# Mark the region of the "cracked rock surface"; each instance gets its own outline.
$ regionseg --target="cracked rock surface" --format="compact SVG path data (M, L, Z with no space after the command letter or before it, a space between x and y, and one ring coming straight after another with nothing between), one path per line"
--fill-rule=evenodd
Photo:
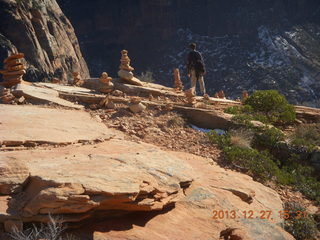
M53 109L34 106L0 106L5 114L0 116L0 133L2 144L9 141L13 144L24 144L28 141L47 141L46 145L16 149L0 148L0 222L18 221L23 222L46 222L49 214L61 216L64 222L82 224L86 222L86 227L76 230L81 239L139 239L144 240L151 239L218 239L222 236L238 239L284 240L293 238L280 227L282 220L279 215L279 211L283 210L282 201L275 191L253 180L249 176L219 167L215 162L216 154L211 159L181 152L164 150L157 146L139 141L125 140L123 133L108 128L102 123L97 121L84 111ZM262 211L270 211L271 219L261 219ZM221 211L225 214L216 218L215 211ZM231 219L231 211L235 211L236 217ZM252 218L248 218L249 211L253 211ZM247 217L243 216L246 210Z

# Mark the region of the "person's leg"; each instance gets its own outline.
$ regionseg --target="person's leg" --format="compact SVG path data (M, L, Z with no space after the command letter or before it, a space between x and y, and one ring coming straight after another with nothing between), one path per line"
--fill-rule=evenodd
M199 78L200 88L202 95L206 94L205 84L204 83L204 78L202 74Z
M195 70L192 70L191 73L191 90L193 94L196 94L196 85L197 79L196 75Z

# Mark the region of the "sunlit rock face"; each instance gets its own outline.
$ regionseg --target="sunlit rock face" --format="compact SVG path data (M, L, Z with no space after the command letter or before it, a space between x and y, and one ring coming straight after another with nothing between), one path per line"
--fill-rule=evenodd
M24 53L27 64L27 73L24 80L35 81L51 80L54 77L63 80L67 80L73 72L79 72L82 78L89 77L89 72L80 50L77 38L74 32L72 25L63 13L55 0L51 1L47 0L18 1L10 0L0 0L0 67L2 67L3 60L14 52L18 51Z
M171 87L173 80L172 72L174 68L180 68L182 79L187 87L189 83L184 67L186 55L188 51L187 47L190 42L196 42L203 53L207 66L206 82L210 95L223 89L227 97L235 98L241 95L243 89L251 91L255 89L278 89L289 98L292 103L300 103L318 105L319 96L320 26L320 4L318 0L303 1L273 0L265 1L251 0L211 1L171 0L91 1L59 0L59 4L73 24L86 60L93 75L100 76L101 72L106 71L112 75L116 75L121 49L128 49L137 73L149 70L153 72L156 80Z

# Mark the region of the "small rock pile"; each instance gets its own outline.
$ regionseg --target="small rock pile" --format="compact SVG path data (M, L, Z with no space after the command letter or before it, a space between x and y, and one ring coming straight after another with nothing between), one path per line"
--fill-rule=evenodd
M73 84L76 86L82 86L84 82L85 81L81 80L81 78L79 72L74 72L72 73L73 77Z
M14 103L15 98L10 91L10 89L2 88L4 89L0 89L0 102L4 104L10 104Z
M21 104L25 103L25 98L23 96L19 98L15 98L15 96L11 93L10 89L5 88L1 88L0 91L0 103L7 104Z
M245 89L242 94L242 99L245 100L249 97L249 95L247 91Z
M10 88L15 85L21 83L23 75L26 73L25 68L25 67L22 62L24 58L24 54L22 53L19 53L12 55L4 60L4 70L1 70L0 72L3 76L4 82L0 82L1 85L5 87Z
M226 99L225 94L223 90L218 91L220 92L215 93L214 97L216 98L225 99Z
M103 87L99 90L104 93L109 93L113 91L114 84L111 82L112 78L108 76L109 75L105 72L104 71L101 75L100 79L99 79L102 84L103 82Z
M141 103L141 98L139 97L132 97L131 100L131 104L129 106L130 111L134 113L138 113L143 111L147 108L146 107L145 105Z
M190 90L185 91L185 95L186 97L187 103L193 105L195 102L195 95L192 90L193 89L188 89Z

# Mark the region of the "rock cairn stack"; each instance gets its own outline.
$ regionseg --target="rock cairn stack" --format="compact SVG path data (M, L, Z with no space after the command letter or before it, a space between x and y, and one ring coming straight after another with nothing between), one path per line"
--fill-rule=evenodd
M174 70L174 77L175 83L174 81L175 85L175 90L180 92L180 90L181 92L183 88L183 84L180 77L180 73L178 68L177 68L175 69Z
M107 97L101 100L99 104L99 105L101 108L114 109L115 107L115 106L114 102L109 99L109 96L107 96Z
M248 92L245 90L244 90L242 94L242 100L246 100L249 96Z
M219 98L224 99L226 98L225 95L224 91L222 90L218 92L218 94Z
M195 103L195 95L193 91L191 90L193 89L188 89L190 90L185 91L185 94L187 102L192 105Z
M220 91L214 94L214 98L226 99L225 94L223 90Z
M121 52L120 67L119 65L120 70L118 72L118 76L123 80L134 85L142 86L143 85L141 81L139 79L135 78L132 72L134 69L134 68L130 66L130 59L128 56L128 51L126 50L122 50Z
M76 86L82 86L84 82L85 81L81 80L81 78L79 72L74 72L72 73L73 77L73 84Z
M145 105L141 103L141 98L139 97L132 97L130 103L131 101L131 103L129 107L130 111L134 113L138 113L143 111L147 108L146 107Z
M3 76L4 82L0 82L1 85L5 87L10 88L15 85L20 83L24 80L22 78L25 73L26 73L25 68L23 64L24 54L22 53L19 53L12 55L5 59L4 62L4 70L1 70L0 72Z
M104 71L101 75L100 79L99 79L102 84L103 82L103 87L99 90L104 93L109 93L113 91L114 84L111 82L112 78L108 76L109 75L105 72Z

